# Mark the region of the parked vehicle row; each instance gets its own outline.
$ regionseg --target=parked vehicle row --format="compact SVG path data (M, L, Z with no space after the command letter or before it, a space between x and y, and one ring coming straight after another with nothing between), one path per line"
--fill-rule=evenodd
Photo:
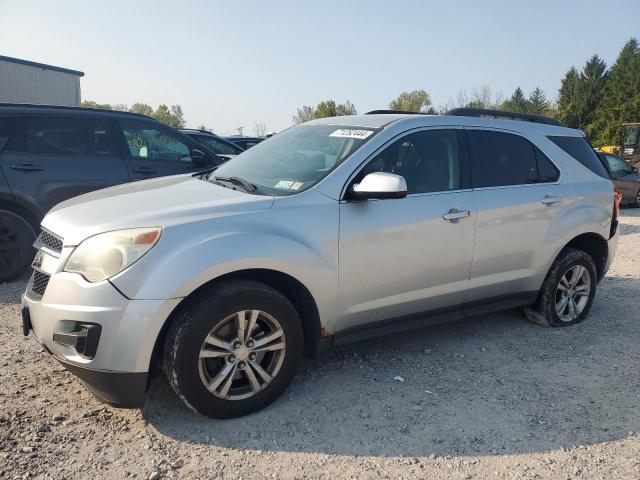
M39 229L40 220L53 206L65 200L87 192L140 179L206 170L222 164L224 160L195 140L149 117L123 112L81 108L0 104L0 282L12 279L24 272L33 258L32 244Z
M209 172L148 180L86 194L57 205L44 218L32 275L23 298L23 328L104 401L119 406L139 406L144 402L149 372L160 364L177 395L191 408L213 418L235 417L259 410L275 400L289 385L303 356L311 356L328 346L507 308L524 307L528 319L552 327L572 326L586 319L599 283L616 252L618 207L607 169L581 133L541 117L499 112L525 121L485 118L490 112L464 109L447 116L407 115L387 113L319 119L288 129Z

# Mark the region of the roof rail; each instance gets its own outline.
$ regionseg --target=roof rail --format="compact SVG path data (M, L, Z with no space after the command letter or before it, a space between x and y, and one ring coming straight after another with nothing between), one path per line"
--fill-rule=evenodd
M528 121L533 123L537 123L558 126L563 126L561 123L554 119L544 116L499 110L489 109L467 108L457 108L447 112L446 115L454 116L477 117L488 117L500 119L508 119Z
M424 112L402 111L404 110L386 110L382 109L380 110L373 110L366 113L364 114L366 115L381 114L407 114L426 115L426 113Z
M26 108L39 109L62 110L67 110L81 112L87 112L85 111L100 113L112 113L145 118L155 120L154 118L143 114L125 111L104 109L79 107L75 106L54 105L40 104L16 103L4 103L0 102L0 108Z

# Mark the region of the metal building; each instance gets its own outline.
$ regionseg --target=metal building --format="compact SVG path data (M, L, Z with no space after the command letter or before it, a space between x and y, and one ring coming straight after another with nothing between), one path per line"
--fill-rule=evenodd
M81 100L80 77L84 76L83 72L35 62L4 56L0 55L0 102L80 106Z

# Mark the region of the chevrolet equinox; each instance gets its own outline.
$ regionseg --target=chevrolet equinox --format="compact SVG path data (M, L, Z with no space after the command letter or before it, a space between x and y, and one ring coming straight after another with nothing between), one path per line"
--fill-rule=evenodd
M319 119L285 130L209 172L151 179L95 191L57 204L43 219L31 278L23 297L23 328L102 400L116 406L138 407L144 402L150 369L160 364L173 389L187 406L208 417L229 418L254 412L274 401L289 385L303 356L312 356L327 346L509 308L523 307L528 320L550 327L566 327L584 321L616 249L617 208L608 171L580 131L566 128L548 118L460 108L442 116L412 115L377 111L370 114Z

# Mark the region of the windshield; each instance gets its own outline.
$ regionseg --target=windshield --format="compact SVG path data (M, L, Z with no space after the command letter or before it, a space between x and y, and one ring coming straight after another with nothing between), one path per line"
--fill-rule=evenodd
M256 186L258 193L273 195L289 195L301 192L315 185L333 169L352 154L374 135L378 130L370 128L328 125L298 125L278 134L260 143L219 167L211 176L212 181L216 177L235 177L240 178Z
M204 135L192 134L188 134L193 138L217 154L224 155L239 155L243 150L230 143L212 136Z

